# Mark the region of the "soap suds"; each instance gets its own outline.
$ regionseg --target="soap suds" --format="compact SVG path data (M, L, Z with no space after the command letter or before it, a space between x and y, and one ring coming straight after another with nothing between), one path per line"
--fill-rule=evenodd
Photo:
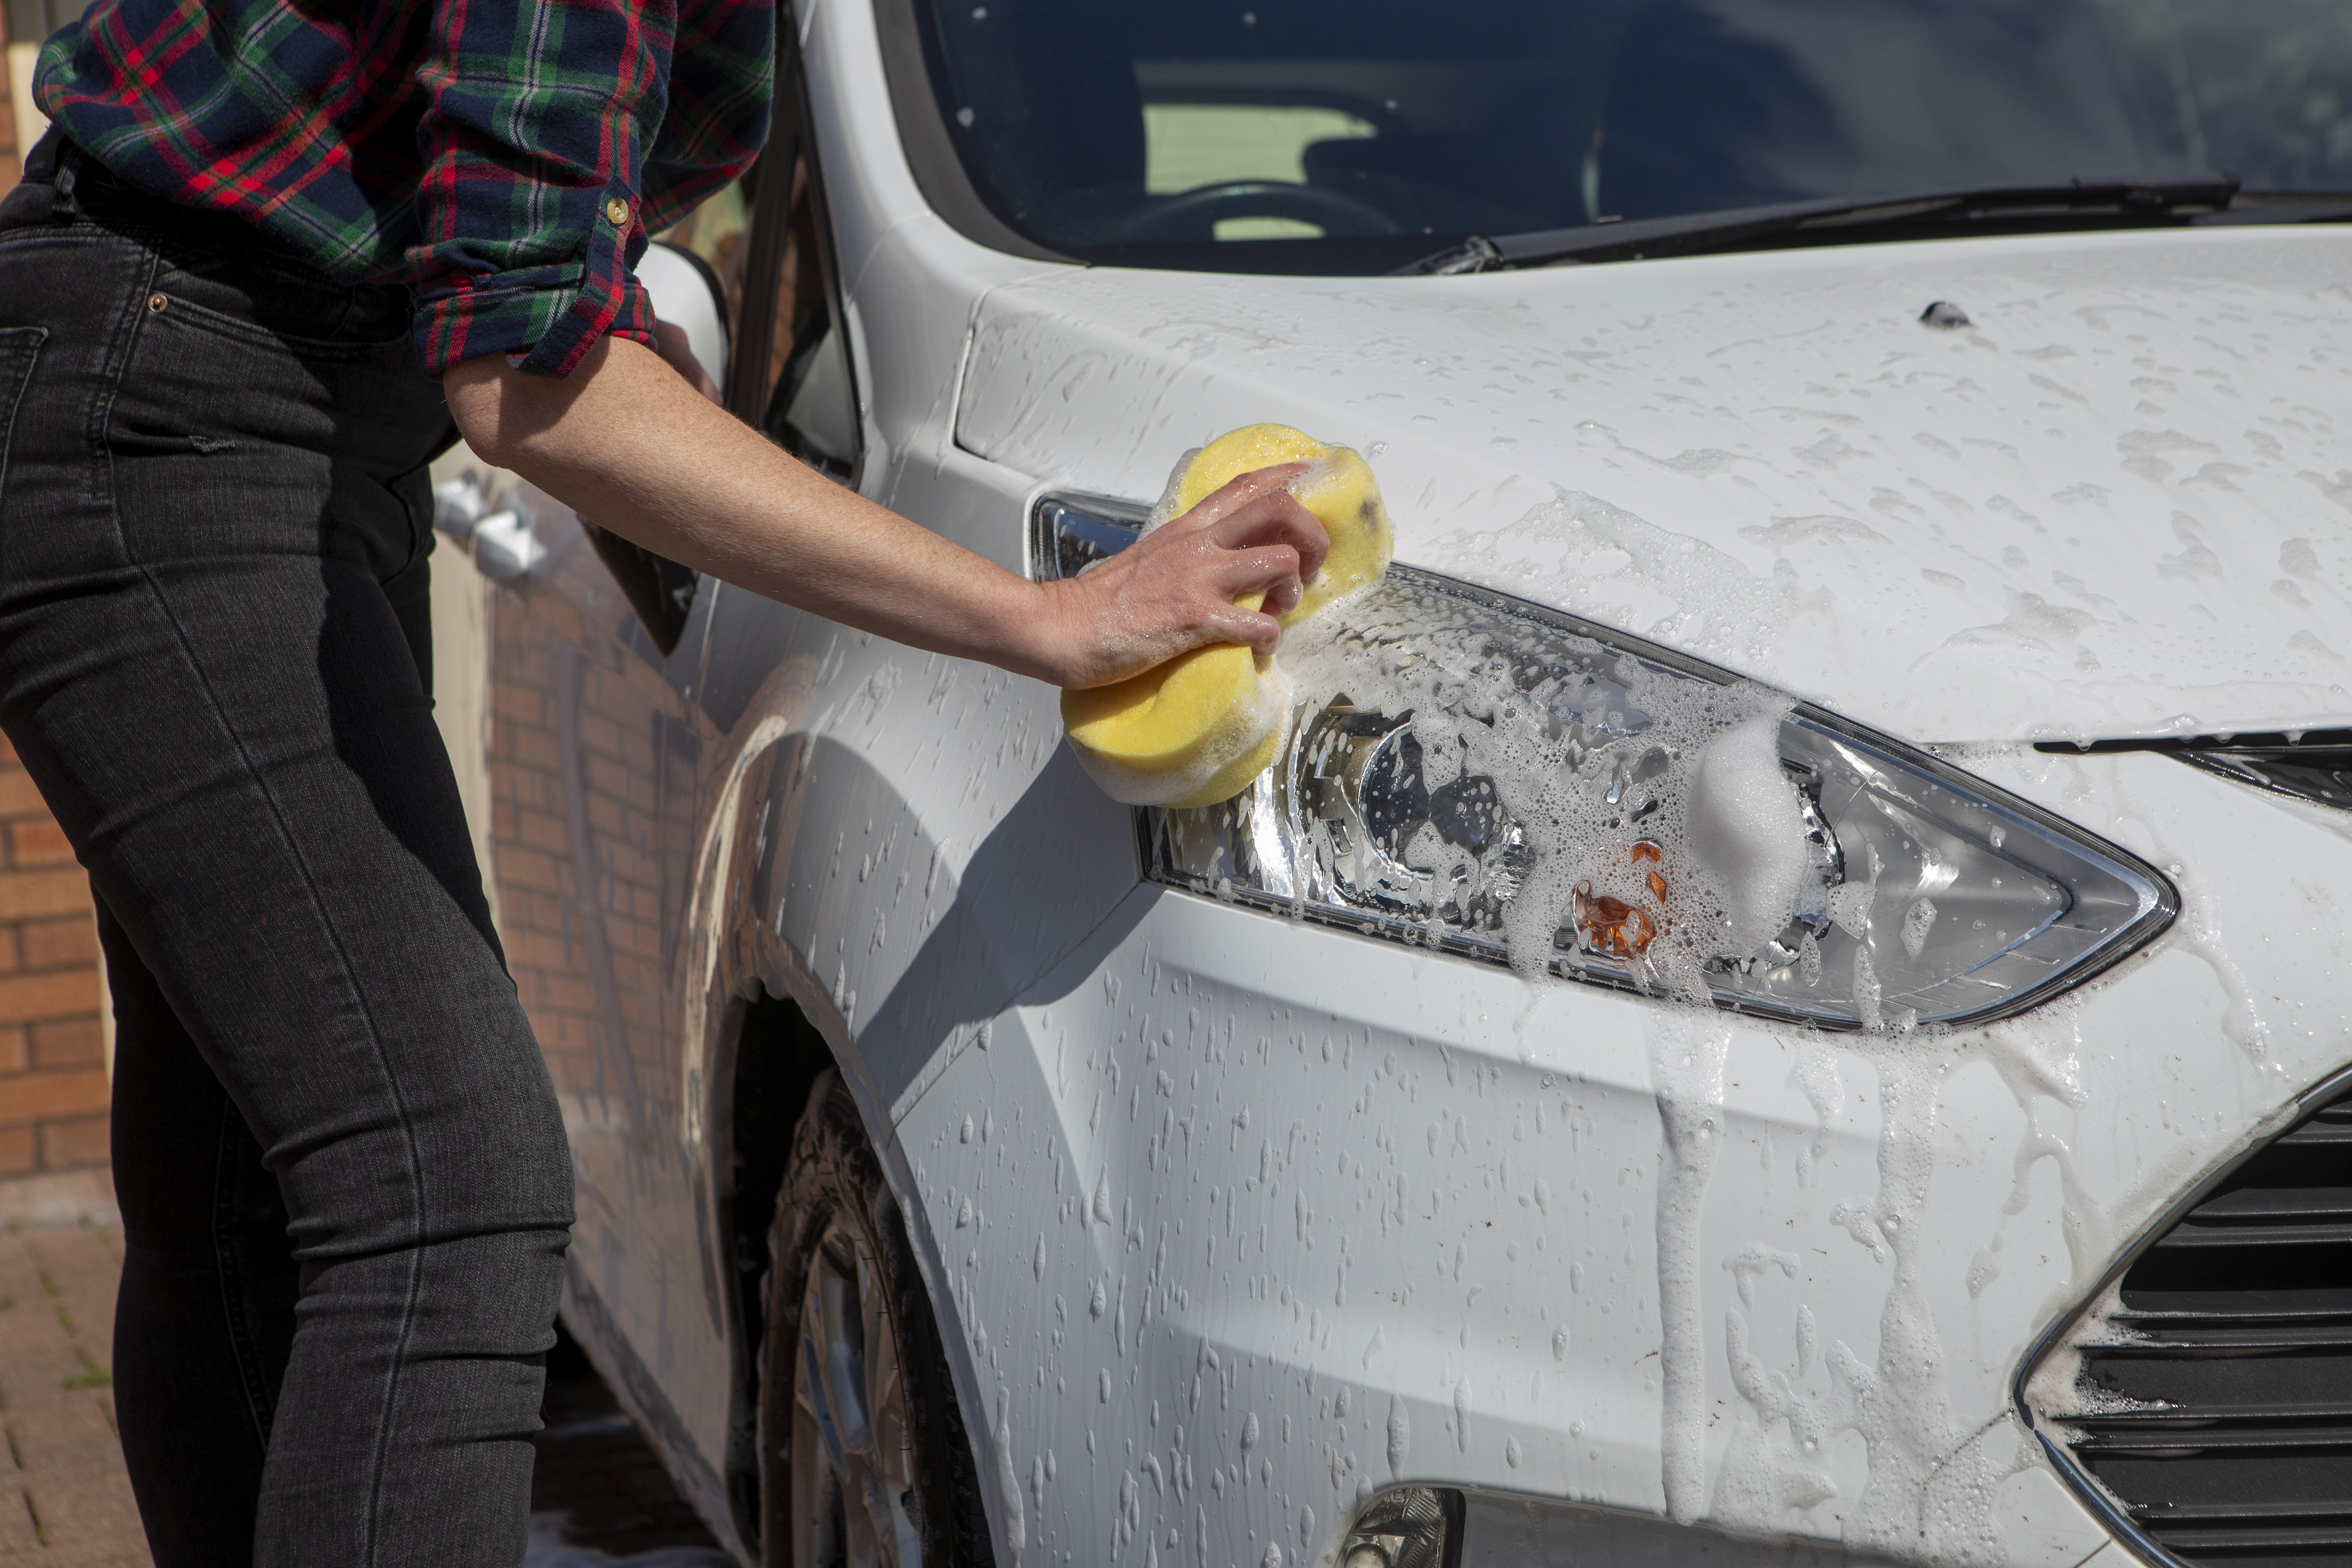
M1288 777L1265 777L1241 812L1262 884L1283 894L1441 919L1440 933L1502 945L1514 969L1532 981L1568 963L1611 970L1654 992L1706 999L1709 962L1727 952L1742 958L1782 932L1815 876L1806 823L1773 745L1789 700L1759 687L1695 679L1567 632L1489 612L1484 605L1391 579L1387 588L1292 628L1282 656L1298 700ZM1415 807L1410 834L1351 816L1342 783L1360 795L1363 754L1410 723L1409 738L1391 742L1380 784ZM1302 853L1285 851L1284 837L1303 838ZM1286 816L1305 831L1280 832Z
M1664 1416L1662 1473L1668 1515L1680 1524L1694 1523L1705 1510L1706 1349L1700 1282L1700 1222L1706 1189L1722 1144L1723 1083L1732 1026L1715 1014L1674 1007L1651 1018L1647 1031L1653 1081L1664 1142L1657 1187L1656 1214Z
M1696 768L1688 805L1690 840L1700 863L1713 874L1724 901L1724 952L1750 953L1790 923L1809 866L1804 821L1796 794L1781 766L1779 742L1781 715L1767 711L1724 732L1706 748Z

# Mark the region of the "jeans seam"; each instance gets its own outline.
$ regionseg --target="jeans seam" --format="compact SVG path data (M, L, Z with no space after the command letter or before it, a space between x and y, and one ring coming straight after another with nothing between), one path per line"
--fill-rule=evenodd
M48 336L47 328L29 328L35 334L32 352L23 377L0 406L0 506L5 506L10 459L17 413L37 371L40 354ZM26 329L8 329L9 333Z
M93 400L85 437L100 460L91 463L92 480L102 490L87 498L112 520L119 547L127 564L133 560L119 507L110 438L111 414L135 346L141 317L145 313L144 301L161 265L160 247L151 239L144 243L144 286L130 289L108 351L109 363L101 374L102 390Z
M263 1452L267 1452L274 1421L267 1379L246 1310L250 1293L239 1265L235 1223L236 1158L244 1127L234 1102L224 1096L215 1174L214 1234L216 1270L221 1282L224 1311L248 1407Z

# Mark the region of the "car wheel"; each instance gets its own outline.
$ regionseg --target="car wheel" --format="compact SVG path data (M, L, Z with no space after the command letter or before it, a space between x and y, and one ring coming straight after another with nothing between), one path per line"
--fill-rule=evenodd
M762 1560L769 1568L985 1568L992 1560L973 1466L937 1328L900 1216L855 1103L835 1072L819 1078L798 1127L771 1236L759 1411Z

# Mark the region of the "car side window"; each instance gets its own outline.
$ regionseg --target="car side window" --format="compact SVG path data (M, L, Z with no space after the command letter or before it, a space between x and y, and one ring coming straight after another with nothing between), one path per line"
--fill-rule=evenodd
M751 178L751 237L745 251L743 301L734 341L741 344L730 375L729 406L807 464L845 484L856 484L862 445L855 374L842 329L838 283L820 172L810 139L799 62L789 51L779 62L777 111L769 146ZM765 354L753 352L751 344L766 343Z

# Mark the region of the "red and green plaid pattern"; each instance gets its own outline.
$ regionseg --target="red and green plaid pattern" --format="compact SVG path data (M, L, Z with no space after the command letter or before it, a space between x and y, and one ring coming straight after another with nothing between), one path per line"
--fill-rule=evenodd
M749 164L765 135L772 77L774 0L101 0L43 47L35 91L38 104L89 155L147 195L242 216L284 248L341 281L406 281L415 289L418 344L429 374L486 353L504 353L525 370L562 376L607 331L652 342L652 312L630 269L647 240Z

